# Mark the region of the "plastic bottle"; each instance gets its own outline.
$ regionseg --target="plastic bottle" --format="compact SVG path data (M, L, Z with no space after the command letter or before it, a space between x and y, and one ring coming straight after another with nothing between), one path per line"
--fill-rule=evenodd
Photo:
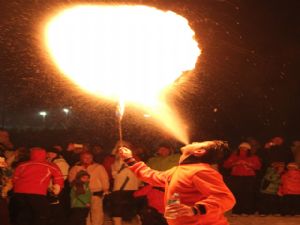
M179 193L175 193L168 199L167 204L166 210L168 207L168 206L176 204L180 204L180 197ZM176 219L176 213L170 212L166 212L164 216L166 217L164 218L171 219Z

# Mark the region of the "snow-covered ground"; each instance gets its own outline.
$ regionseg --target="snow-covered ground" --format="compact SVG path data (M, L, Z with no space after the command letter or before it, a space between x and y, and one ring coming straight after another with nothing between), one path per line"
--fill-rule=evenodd
M253 215L246 217L241 216L235 217L231 217L229 214L228 219L231 225L300 225L300 217L298 216L283 217L271 216L261 217L257 215Z

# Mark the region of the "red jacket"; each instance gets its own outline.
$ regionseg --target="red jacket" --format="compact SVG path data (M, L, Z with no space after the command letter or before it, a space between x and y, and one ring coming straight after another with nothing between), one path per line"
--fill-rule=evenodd
M134 172L135 172L140 179L154 186L158 186L165 187L165 194L164 199L165 203L174 193L179 193L181 203L189 206L193 206L196 204L204 205L206 209L206 214L187 217L179 217L175 219L168 219L168 225L229 225L223 214L234 206L235 202L235 199L232 193L224 183L221 175L208 164L201 163L180 165L169 170L160 172L151 169L142 162L138 162L129 168Z
M300 169L296 169L294 170L289 170L281 176L281 185L279 189L279 194L282 195L300 195Z
M31 159L28 161L19 165L16 169L13 176L14 192L16 193L35 194L42 195L46 195L49 184L52 178L53 184L58 184L62 189L64 182L63 175L58 167L54 164L46 161L46 154L45 150L37 148L31 149Z
M231 175L234 176L255 176L256 174L256 172L255 171L260 169L261 168L261 164L260 159L256 156L250 156L233 154L224 162L224 167L230 169L231 167Z
M165 206L164 201L164 192L160 190L153 188L153 186L149 185L146 186L134 192L134 197L145 196L147 197L148 205L154 208L159 212L162 214L164 214L164 210Z

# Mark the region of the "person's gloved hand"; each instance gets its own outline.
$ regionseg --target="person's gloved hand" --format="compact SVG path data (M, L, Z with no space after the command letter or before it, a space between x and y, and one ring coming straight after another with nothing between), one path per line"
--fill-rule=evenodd
M128 159L133 157L132 152L131 150L125 147L122 147L120 148L118 153L121 159L125 161Z

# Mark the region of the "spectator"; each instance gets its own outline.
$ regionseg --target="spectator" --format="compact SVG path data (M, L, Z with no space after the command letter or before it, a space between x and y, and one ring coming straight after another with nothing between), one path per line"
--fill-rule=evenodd
M90 209L91 203L91 198L92 194L90 189L89 186L89 182L90 176L86 171L82 170L77 173L76 176L75 180L72 182L71 186L72 186L70 195L71 199L71 210L69 222L70 225L85 225L86 223L86 219L88 215Z
M133 148L133 153L136 157L137 155L136 159L139 159L143 161L147 161L149 158L148 152L146 151L144 147L140 146L135 146L134 150Z
M136 176L127 166L120 158L117 154L116 159L112 167L112 174L114 182L113 183L113 207L112 214L114 225L122 225L122 220L130 221L137 215L137 211L134 203L134 199L133 195L134 191L138 190L140 184L140 180Z
M298 140L296 141L294 141L291 147L291 150L293 154L295 160L298 165L300 165L300 141ZM299 162L296 161L299 160Z
M250 144L251 148L251 152L252 154L256 154L257 155L261 150L261 145L259 141L252 137L248 137L246 140L246 142Z
M156 152L156 156L153 157L148 160L147 165L154 170L163 171L167 170L173 167L178 165L179 157L180 159L180 154L174 154L174 150L169 144L165 143L161 143L158 147Z
M67 162L66 162L61 154L61 152L57 147L53 147L47 150L47 161L53 163L58 166L58 167L62 173L64 181L64 188L60 193L58 196L54 195L50 192L48 192L48 198L50 202L50 205L51 217L49 221L49 225L64 225L66 222L66 218L68 213L69 201L69 187L67 179L69 170L69 166ZM49 187L49 190L53 189L52 188L52 182Z
M15 150L15 156L13 162L11 164L12 169L14 169L21 163L29 160L30 158L30 153L29 149L28 149L25 147L20 147Z
M73 166L80 161L80 154L88 149L85 148L87 147L82 144L69 143L67 147L67 150L62 154L67 162L70 166Z
M0 130L0 152L2 152L2 155L5 151L10 150L14 149L13 148L13 145L10 140L10 137L8 132L4 130Z
M7 195L8 191L12 188L11 179L11 174L8 168L8 166L4 157L0 155L0 200L0 212L1 224L5 225L9 225L10 224L9 217L8 200Z
M296 163L289 163L287 167L287 171L281 176L281 184L278 192L281 197L282 195L282 204L281 213L283 216L288 215L299 215L300 213L300 168L298 164Z
M255 200L254 202L256 179L255 181L256 171L260 170L261 164L259 159L256 155L252 155L250 143L244 142L239 145L239 148L237 152L232 154L224 163L225 168L231 169L230 183L230 187L233 193L236 198L237 202L232 211L234 216L234 214L245 214L247 215L255 213Z
M276 162L269 167L268 167L266 172L263 177L261 184L260 191L260 196L259 196L257 208L258 212L261 216L265 216L271 214L275 215L279 213L280 211L280 197L278 196L278 192L281 181L281 174L283 173L284 169L284 163L280 163Z
M112 165L114 164L116 157L117 152L121 145L125 147L132 148L132 146L129 142L125 141L121 141L123 142L121 143L118 141L115 145L110 155L107 155L104 159L103 165L106 170L109 177L110 183L110 187L113 187L113 182L112 169ZM140 161L139 157L138 157L135 155L134 157L139 161Z
M109 182L107 173L103 166L99 164L93 162L93 157L92 153L88 152L83 152L80 156L80 162L75 165L71 169L69 173L69 182L72 183L75 179L78 172L83 170L87 172L90 176L89 187L92 193L91 202L91 207L90 212L87 219L87 225L102 225L103 221L103 204L102 199L103 193L108 192L109 188Z
M63 177L59 168L54 164L46 161L46 151L41 148L36 147L31 149L30 160L26 162L19 165L16 169L13 176L14 192L14 200L16 207L16 225L22 225L26 224L37 225L44 225L48 223L49 215L49 205L48 200L46 196L48 187L52 178L53 180L52 192L57 195L63 187Z
M164 195L165 193L163 188L159 187L154 187L151 185L146 185L140 189L136 191L135 190L134 197L135 197L139 199L142 197L146 197L146 203L139 207L139 211L138 213L141 219L142 225L167 225L166 219L164 217Z
M291 152L285 145L283 137L273 137L269 142L266 143L264 148L259 155L262 160L263 167L261 172L265 173L266 169L274 163L278 162L282 162L286 164L292 161L293 157Z
M47 161L48 161L57 165L61 171L63 176L63 179L67 181L69 169L69 165L63 157L60 151L54 147L53 147L47 150Z
M104 159L106 155L104 152L103 148L99 145L94 145L91 149L92 155L93 153L94 161L99 164L103 164Z

